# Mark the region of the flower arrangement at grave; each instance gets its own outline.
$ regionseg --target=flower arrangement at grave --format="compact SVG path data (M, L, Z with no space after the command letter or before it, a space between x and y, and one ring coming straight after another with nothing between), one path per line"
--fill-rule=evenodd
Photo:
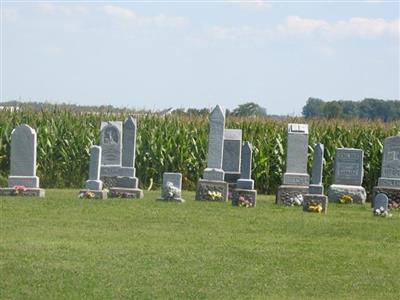
M248 198L244 196L240 196L238 200L238 206L241 207L247 207L245 208L253 207L254 205L254 203L251 198Z
M163 198L168 200L179 199L181 196L181 190L174 186L172 182L167 182L163 194Z
M394 201L390 201L388 205L389 209L399 209L400 207L400 203Z
M27 189L26 187L21 185L18 185L13 187L12 195L16 196L18 195L22 195Z
M379 207L381 208L373 209L373 213L375 216L388 217L392 217L392 215L389 210L385 210L384 207Z
M79 194L79 198L90 199L91 199L95 198L95 194L94 193L89 191L84 191L86 192L83 192Z
M322 207L321 203L316 203L318 202L309 201L311 202L307 203L307 208L305 209L309 212L320 213L323 211L323 207Z
M304 200L302 194L297 194L297 195L290 197L284 200L284 204L287 206L300 206L302 205Z
M344 204L349 204L353 203L353 198L349 195L344 195L340 197L339 202L339 203Z
M208 200L215 201L220 201L223 197L221 192L214 191L210 191L210 189L207 194L208 198Z

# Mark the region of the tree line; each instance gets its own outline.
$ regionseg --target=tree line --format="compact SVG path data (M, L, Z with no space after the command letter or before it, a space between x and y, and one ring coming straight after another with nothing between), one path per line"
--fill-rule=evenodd
M324 101L318 98L309 98L302 111L304 118L321 118L334 119L338 118L347 119L351 119L355 118L364 119L389 121L398 120L400 119L400 100L384 100L371 98L367 98L361 101L342 100Z

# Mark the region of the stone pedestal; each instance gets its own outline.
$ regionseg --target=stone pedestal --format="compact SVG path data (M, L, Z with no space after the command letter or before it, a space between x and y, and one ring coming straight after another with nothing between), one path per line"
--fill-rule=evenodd
M360 186L342 185L331 185L329 188L328 192L328 196L329 202L338 202L341 197L347 195L352 197L354 203L360 204L364 204L366 200L366 192L364 188Z
M233 191L232 204L234 206L240 206L255 207L256 203L257 191L255 190L241 189L237 188Z
M91 199L87 195L88 193L92 193L94 195L93 199L106 199L108 198L107 191L103 190L97 190L83 189L85 190L80 190L79 194L81 198Z
M16 189L12 188L0 188L0 196L14 196L33 197L45 197L45 190L40 188L25 188L27 189L17 191Z
M198 180L196 195L196 200L217 201L221 201L223 202L228 201L228 183L224 181L218 181L203 179ZM217 196L220 195L220 197Z
M109 197L112 198L125 198L136 199L140 199L144 197L143 191L141 189L135 188L129 188L113 187L115 188L110 188L109 193Z
M27 188L31 188L36 189L34 188L39 188L39 177L35 176L9 176L8 179L8 187L11 188L15 187L16 186L23 186Z
M375 186L373 190L373 197L371 203L372 208L374 205L374 200L377 194L381 193L386 194L389 199L389 206L393 208L400 208L400 187L393 187L379 186Z
M307 186L301 186L285 185L281 185L278 189L278 190L276 198L276 204L292 205L292 201L291 199L298 197L301 195L301 199L305 197L303 196L309 193L309 187Z
M305 196L304 194L303 210L305 211L309 211L308 209L309 205L316 205L320 204L322 207L322 212L326 214L327 212L328 204L328 200L327 196L323 195L313 194L306 194Z

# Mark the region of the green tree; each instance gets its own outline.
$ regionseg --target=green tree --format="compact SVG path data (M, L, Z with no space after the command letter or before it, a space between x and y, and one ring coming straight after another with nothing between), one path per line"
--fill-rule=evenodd
M249 103L242 104L233 110L231 114L234 116L240 117L257 116L266 116L267 114L266 109L257 104L253 102L247 102Z
M327 102L324 106L323 113L326 118L331 119L340 117L340 116L342 112L342 108L338 101L330 101L332 102Z
M309 97L306 104L303 108L302 113L305 118L319 117L323 116L323 111L325 103L324 101L318 98L315 98Z

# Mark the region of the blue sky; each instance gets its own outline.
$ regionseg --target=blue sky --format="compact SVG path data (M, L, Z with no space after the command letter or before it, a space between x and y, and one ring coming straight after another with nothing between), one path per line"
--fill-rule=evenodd
M226 108L233 108L244 102L253 101L267 108L269 114L299 114L308 97L318 97L324 99L347 99L360 100L366 97L386 99L400 99L400 6L398 1L341 1L334 3L327 2L281 1L195 1L189 2L169 1L54 1L50 2L28 1L3 1L1 8L1 48L2 52L1 75L1 100L21 100L63 102L90 105L108 104L140 108L159 109L170 107L211 107L218 103Z

